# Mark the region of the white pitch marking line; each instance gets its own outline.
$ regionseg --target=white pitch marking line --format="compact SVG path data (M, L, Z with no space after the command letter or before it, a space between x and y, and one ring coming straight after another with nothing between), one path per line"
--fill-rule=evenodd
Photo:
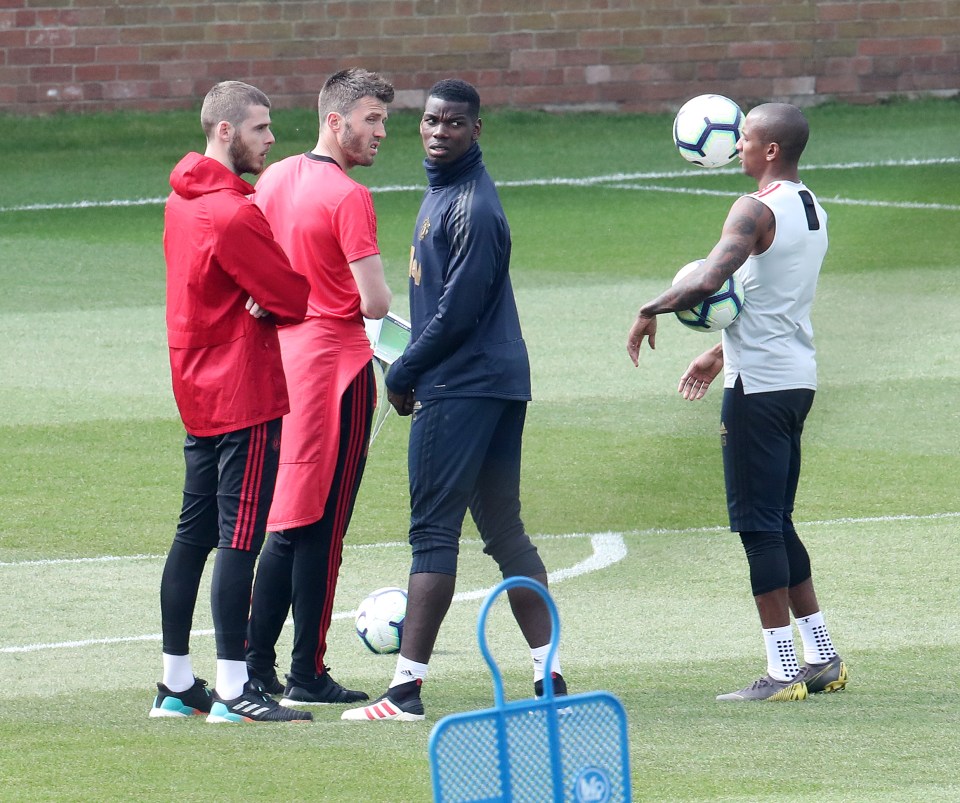
M903 201L883 201L867 199L854 199L838 197L826 197L820 196L818 200L827 205L831 204L904 209L920 209L933 210L960 211L960 205ZM612 189L706 196L739 197L745 193L733 191L712 190L700 188L680 187L672 187L660 185L632 184L619 183L607 185Z
M797 527L829 526L843 524L877 523L907 521L927 521L945 519L960 518L960 511L948 512L927 514L895 514L866 517L852 517L794 522ZM140 554L129 556L105 556L0 562L0 568L127 561L152 560L164 560L167 555L152 555ZM619 533L607 533L602 535L640 536L653 535L684 535L701 533L729 531L727 525L715 525L702 527L670 529L666 528L653 528L632 530ZM344 550L352 550L389 549L409 546L406 541L395 541L370 544L344 544ZM530 536L535 541L592 537L596 534L572 533L570 534L539 534ZM462 543L480 542L475 538L462 538Z
M548 582L554 584L591 572L599 571L624 559L627 554L627 548L622 533L607 533L590 535L593 551L590 557L572 566L556 570L548 573ZM494 588L479 589L455 594L453 600L457 602L467 601L485 598ZM579 537L576 535L568 537Z
M506 180L498 181L498 186L506 187L565 186L593 186L619 182L658 179L689 178L706 178L724 175L737 175L743 172L737 167L706 170L692 169L677 171L658 171L612 174L574 178L559 177L540 179ZM163 204L168 199L164 196L135 199L85 200L60 203L37 203L6 207L0 207L0 213L120 207L128 207ZM857 162L817 165L805 164L802 171L868 169L880 167L911 167L955 164L960 163L960 157L936 157L923 159L883 160L872 162ZM373 193L407 192L422 192L425 188L422 184L410 185L393 185L369 188ZM846 201L850 203L868 205L887 205L888 202L875 202ZM889 205L898 208L929 208L922 205L918 207L889 202ZM935 205L931 208L954 208L949 206ZM669 191L683 192L685 188L675 188Z
M593 553L586 559L568 567L549 573L548 578L551 583L559 583L590 572L599 571L626 558L627 550L622 534L613 532L600 534L578 534L567 537L590 537ZM162 634L145 635L14 646L0 648L0 654L24 653L55 649L81 648L82 647L148 641L162 641ZM454 594L453 602L460 602L485 598L491 591L492 587ZM352 610L333 614L332 619L337 620L354 618L357 611ZM215 634L212 629L190 631L192 636L207 636ZM95 559L79 559L88 562ZM40 565L49 565L48 561ZM142 558L148 556L136 556Z
M701 533L727 531L725 526L678 529L651 529L629 531L622 533L537 535L535 541L591 537L593 553L590 557L571 567L557 570L548 575L550 581L556 583L589 572L600 570L626 557L625 536L664 535L687 535ZM930 521L960 518L960 512L943 512L931 514L899 514L880 516L854 517L796 522L799 527L833 526L845 524L888 523L907 521ZM21 653L52 649L69 648L143 641L161 641L161 634L7 647L0 648L0 654ZM41 566L66 564L134 560L160 560L165 556L135 555L0 563L0 567ZM406 545L404 541L365 545L344 545L348 549L393 548ZM485 597L490 588L456 594L453 600L461 601ZM333 614L335 620L354 617L355 610ZM196 636L213 635L213 630L198 630L191 633Z
M73 558L26 560L22 561L0 562L0 568L8 567L45 566L50 566L68 564L100 563L134 561L164 559L165 555L152 555L140 554L127 556L104 556Z

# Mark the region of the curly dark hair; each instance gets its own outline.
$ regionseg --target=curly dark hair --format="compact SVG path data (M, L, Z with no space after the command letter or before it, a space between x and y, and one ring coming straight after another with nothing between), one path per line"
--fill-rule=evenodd
M443 79L434 84L428 92L428 97L436 97L442 100L468 104L468 110L471 117L475 120L480 117L480 96L475 87L467 82L459 79Z

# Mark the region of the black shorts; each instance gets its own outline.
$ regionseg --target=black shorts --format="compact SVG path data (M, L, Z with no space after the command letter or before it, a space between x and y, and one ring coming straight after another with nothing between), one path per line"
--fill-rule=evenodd
M745 394L739 376L734 388L724 388L721 412L721 441L728 510L731 530L735 532L782 532L785 516L790 517L793 511L801 465L801 437L805 420L813 402L815 391L806 388Z
M413 572L434 572L455 575L459 537L467 508L471 512L488 554L493 555L508 574L539 573L543 564L525 532L520 515L520 479L522 438L527 402L490 398L452 398L422 402L416 410L411 426L408 459L411 500L410 542L413 549Z

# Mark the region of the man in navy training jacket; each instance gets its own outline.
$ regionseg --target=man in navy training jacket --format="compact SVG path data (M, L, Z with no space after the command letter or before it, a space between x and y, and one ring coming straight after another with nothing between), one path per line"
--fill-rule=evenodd
M413 555L403 636L395 673L386 693L369 705L344 711L342 719L362 721L413 721L425 719L420 693L438 632L454 594L460 533L465 514L469 508L484 543L484 551L496 561L504 577L525 576L547 585L547 571L521 520L519 495L522 437L527 403L531 398L529 361L509 276L511 244L510 230L494 184L484 166L478 142L481 130L479 94L471 84L450 78L436 83L429 92L420 126L429 185L418 215L411 252L409 289L412 331L410 343L386 376L388 399L401 415L412 415L408 459L411 505L410 541ZM541 595L528 587L508 590L512 612L533 654L535 693L542 695L544 671L551 671L555 693L567 693L557 657L545 668L551 634L551 618Z

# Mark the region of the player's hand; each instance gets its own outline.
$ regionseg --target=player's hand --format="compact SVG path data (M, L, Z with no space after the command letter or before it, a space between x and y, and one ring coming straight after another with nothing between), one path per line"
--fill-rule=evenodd
M412 391L402 394L396 393L387 389L387 399L400 416L408 416L412 414L414 405L414 394Z
M258 305L251 295L246 302L246 310L255 318L263 318L271 313Z
M678 392L687 400L701 400L707 392L711 383L719 373L723 366L722 350L710 349L693 360L681 377L678 386Z
M644 337L647 337L651 349L655 349L655 337L657 329L657 316L649 317L638 315L629 332L627 343L627 349L628 355L635 366L639 366L639 356Z

